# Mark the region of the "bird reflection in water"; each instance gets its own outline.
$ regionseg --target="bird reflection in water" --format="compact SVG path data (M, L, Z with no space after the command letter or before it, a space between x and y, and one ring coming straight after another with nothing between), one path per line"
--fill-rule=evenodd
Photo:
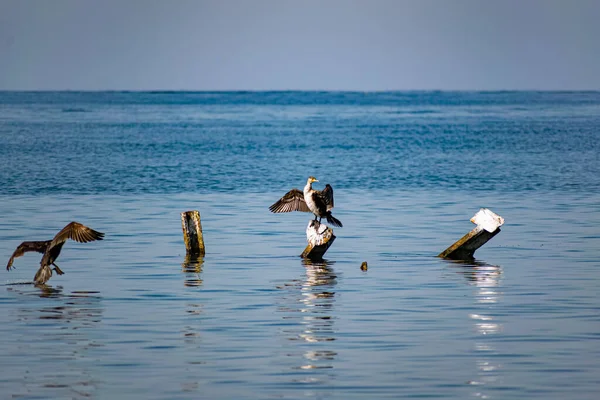
M18 307L11 311L12 317L17 325L23 325L19 335L11 338L14 350L4 355L6 363L13 366L6 374L21 387L20 392L10 393L13 397L20 397L23 393L27 393L26 397L37 398L75 398L95 396L98 382L94 375L96 358L95 354L104 346L97 338L97 330L101 325L103 314L102 298L98 292L78 291L65 294L62 287L53 287L46 285L11 287L12 292L23 297ZM60 359L60 368L56 368L56 361ZM34 300L38 295L42 300Z
M306 276L302 279L294 280L277 288L284 290L284 296L278 310L285 314L283 318L287 327L282 331L290 346L284 346L290 357L301 357L301 362L294 361L293 370L317 370L333 368L332 362L338 354L326 344L335 340L334 319L332 315L335 302L336 275L331 267L334 263L322 260L317 263L303 258L302 262ZM327 377L320 374L311 378L304 376L294 380L301 382L321 382Z
M37 295L41 298L46 298L55 299L54 303L43 303L44 307L38 308L36 306L28 307L23 307L19 309L20 320L45 319L50 319L63 320L70 324L68 328L77 329L87 326L93 325L100 322L103 309L100 303L101 297L97 291L74 291L69 294L64 294L62 286L54 287L45 284L27 288L30 290L14 291L25 296ZM28 302L23 304L32 305Z
M39 297L44 298L57 298L61 296L63 291L62 286L54 287L44 284L40 284L42 285L36 285L36 287L39 291Z
M477 368L478 374L476 379L467 382L477 387L475 397L488 398L483 389L487 385L499 384L499 374L501 366L497 359L498 351L486 338L502 331L503 326L490 313L501 298L499 287L502 271L501 267L476 260L470 261L453 261L454 265L459 268L468 283L476 288L474 295L475 303L474 307L480 311L470 313L469 318L473 321L477 337L474 345L474 349L477 356Z
M182 264L182 271L185 275L184 286L189 287L200 287L204 281L200 278L202 269L204 262L204 258L200 256L194 256L186 255L184 262Z

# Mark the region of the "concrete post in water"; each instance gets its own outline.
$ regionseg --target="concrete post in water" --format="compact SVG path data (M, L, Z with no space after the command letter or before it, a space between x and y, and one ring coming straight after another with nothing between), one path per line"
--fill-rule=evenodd
M482 208L472 217L470 221L477 225L476 227L448 248L438 255L438 257L457 260L472 260L475 251L500 232L500 226L504 224L504 219L487 208Z
M308 246L307 246L301 255L302 258L307 258L313 260L320 260L334 241L336 237L333 233L333 230L325 225L314 220L311 220L308 225L306 230Z
M187 256L198 256L203 257L205 254L205 249L199 212L196 210L183 212L181 214L182 227Z

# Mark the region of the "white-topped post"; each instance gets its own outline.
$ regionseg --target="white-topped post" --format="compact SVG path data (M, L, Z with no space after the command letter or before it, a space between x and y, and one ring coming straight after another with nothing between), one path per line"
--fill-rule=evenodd
M438 257L457 260L472 260L474 252L483 245L500 232L500 228L504 223L504 218L485 208L482 208L469 220L478 226L476 227L448 248L438 255Z
M316 260L322 259L322 257L336 238L331 228L322 223L320 223L314 220L311 220L306 229L307 240L308 244L300 257Z

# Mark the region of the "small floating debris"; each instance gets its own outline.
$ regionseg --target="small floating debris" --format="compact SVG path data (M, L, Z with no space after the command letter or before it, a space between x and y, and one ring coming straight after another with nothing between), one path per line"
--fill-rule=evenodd
M74 107L72 108L64 108L63 107L62 112L67 113L76 113L87 112L87 110L83 108Z
M363 261L360 267L361 270L363 271L367 271L368 269L368 265L367 261Z

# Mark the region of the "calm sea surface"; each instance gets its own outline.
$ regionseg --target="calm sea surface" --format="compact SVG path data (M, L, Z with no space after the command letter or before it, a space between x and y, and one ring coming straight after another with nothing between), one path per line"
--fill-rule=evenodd
M68 241L58 261L66 275L52 277L45 289L30 285L42 255L30 252L15 261L16 270L0 272L0 398L30 399L55 398L142 399L362 399L383 398L598 399L600 385L600 92L401 92L379 93L309 92L154 93L0 92L0 256L5 262L23 240L47 240L72 219L105 233L105 241L84 244ZM310 174L333 186L337 200L333 214L344 223L322 263L306 263L298 257L306 245L305 229L311 214L271 214L267 207L293 187L301 188ZM501 233L476 252L476 262L463 264L441 260L436 255L473 228L470 218L483 206L506 218ZM179 213L194 209L201 212L207 253L203 260L186 260ZM361 261L368 261L369 271L360 271Z

